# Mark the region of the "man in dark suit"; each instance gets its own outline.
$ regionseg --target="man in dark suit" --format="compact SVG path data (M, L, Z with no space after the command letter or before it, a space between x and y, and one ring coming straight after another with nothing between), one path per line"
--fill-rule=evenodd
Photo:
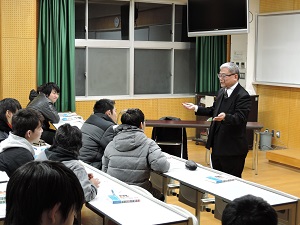
M248 117L251 107L251 101L250 96L246 90L238 83L239 77L239 69L237 65L228 61L220 66L220 72L218 76L222 88L218 92L216 99L212 107L206 107L206 108L189 103L183 103L184 107L191 110L194 110L196 115L208 116L213 118L209 131L208 139L205 147L208 149L212 148L211 162L214 169L239 177L241 177L248 151L248 146L246 136L246 126Z

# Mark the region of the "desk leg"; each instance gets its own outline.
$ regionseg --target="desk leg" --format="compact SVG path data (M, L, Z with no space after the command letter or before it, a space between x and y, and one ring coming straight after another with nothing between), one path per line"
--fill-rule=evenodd
M259 130L254 130L253 133L254 131L253 142L253 150L252 154L253 152L252 161L252 169L256 171L255 172L256 176L258 173L258 153L260 138Z
M202 200L201 200L203 195L204 194L198 191L196 193L196 216L198 220L198 224L200 225L200 214L202 207Z
M169 178L162 176L163 178L163 184L162 191L165 197L165 203L167 198L167 194L168 188Z
M182 126L182 134L181 147L181 158L183 158L183 150L184 136L184 129Z
M210 157L211 159L210 154L211 154L209 149L206 149L205 157L205 161L207 165L211 165L211 162ZM212 166L211 167L212 169Z

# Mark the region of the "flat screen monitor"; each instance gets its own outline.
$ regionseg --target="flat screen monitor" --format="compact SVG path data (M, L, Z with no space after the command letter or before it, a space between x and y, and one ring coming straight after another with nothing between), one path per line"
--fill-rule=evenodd
M204 36L225 35L248 33L249 25L248 13L249 11L249 0L188 0L187 11L188 21L187 19L188 27L188 37Z

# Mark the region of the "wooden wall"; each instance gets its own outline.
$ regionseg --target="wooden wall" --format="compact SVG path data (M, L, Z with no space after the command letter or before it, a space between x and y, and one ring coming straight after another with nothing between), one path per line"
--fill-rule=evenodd
M281 87L262 85L257 85L257 94L260 96L259 99L258 121L264 125L264 129L268 128L269 130L280 131L281 133L281 138L272 137L272 144L278 146L283 146L289 148L299 148L300 153L300 122L298 119L300 111L300 89L298 88ZM260 13L299 10L300 8L300 0L260 0ZM287 65L277 65L280 66L289 66ZM276 73L276 68L273 69Z
M116 104L117 112L118 113L125 109L130 108L140 108L143 112L145 116L146 120L149 119L158 119L165 116L171 116L180 118L183 120L195 120L196 118L193 111L185 110L181 104L183 102L193 102L196 100L193 98L165 98L161 99L143 99L121 100L116 100ZM76 102L76 112L81 115L86 119L91 115L95 101L83 101L81 102ZM189 128L191 129L187 129L187 136L191 138L195 136L195 129ZM152 128L146 128L145 132L149 138L151 136Z
M18 99L23 107L25 107L29 101L28 98L30 90L36 87L36 68L37 46L37 29L38 7L38 0L24 0L20 1L2 0L0 2L0 99L8 97L12 97Z

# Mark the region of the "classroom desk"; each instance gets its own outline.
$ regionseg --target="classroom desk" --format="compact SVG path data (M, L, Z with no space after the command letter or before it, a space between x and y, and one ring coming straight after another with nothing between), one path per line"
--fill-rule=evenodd
M59 112L58 114L60 118L60 121L57 123L52 123L53 127L54 125L55 129L57 129L62 125L68 123L73 126L77 126L80 130L84 122L83 118L79 115L78 115L74 112Z
M0 205L0 221L4 220L5 219L6 211L6 204L1 202ZM6 191L7 181L2 181L2 180L1 178L0 187L0 192L2 192ZM2 176L1 177L2 179Z
M87 203L86 206L99 215L113 220L115 223L125 225L135 225L166 224L179 224L177 225L189 224L189 218L183 214L173 209L167 204L156 199L151 196L149 197L144 193L109 175L89 165L82 162L88 173L93 173L94 177L100 178L100 186L96 198ZM109 201L107 195L111 194L112 189L116 193L122 193L134 196L138 196L140 198L140 202L113 204Z
M198 128L205 129L210 127L211 122L207 121L187 121L183 120L179 121L171 120L146 120L146 126L151 127L159 127L180 128ZM263 126L263 125L257 122L247 122L247 124L246 129L253 130L254 134L253 141L253 150L252 165L252 169L254 169L257 176L258 172L258 153L260 137L260 131Z
M7 172L1 171L0 172L0 192L5 192L6 190L7 183L9 179L9 178L6 173ZM0 221L5 219L6 211L6 204L1 202L0 205Z
M171 155L169 159L171 166L168 172L161 174L163 177L163 190L164 194L167 194L167 188L168 178L171 178L193 189L197 192L196 205L196 216L200 222L201 200L200 196L204 193L210 194L220 199L226 203L232 201L236 198L249 194L261 197L274 207L275 211L284 210L289 210L288 219L289 225L300 225L300 200L299 198L280 191L235 177L230 175L198 164L198 168L194 171L187 170L185 167L185 160ZM235 180L216 184L206 180L206 176L217 175L221 174L235 178Z

